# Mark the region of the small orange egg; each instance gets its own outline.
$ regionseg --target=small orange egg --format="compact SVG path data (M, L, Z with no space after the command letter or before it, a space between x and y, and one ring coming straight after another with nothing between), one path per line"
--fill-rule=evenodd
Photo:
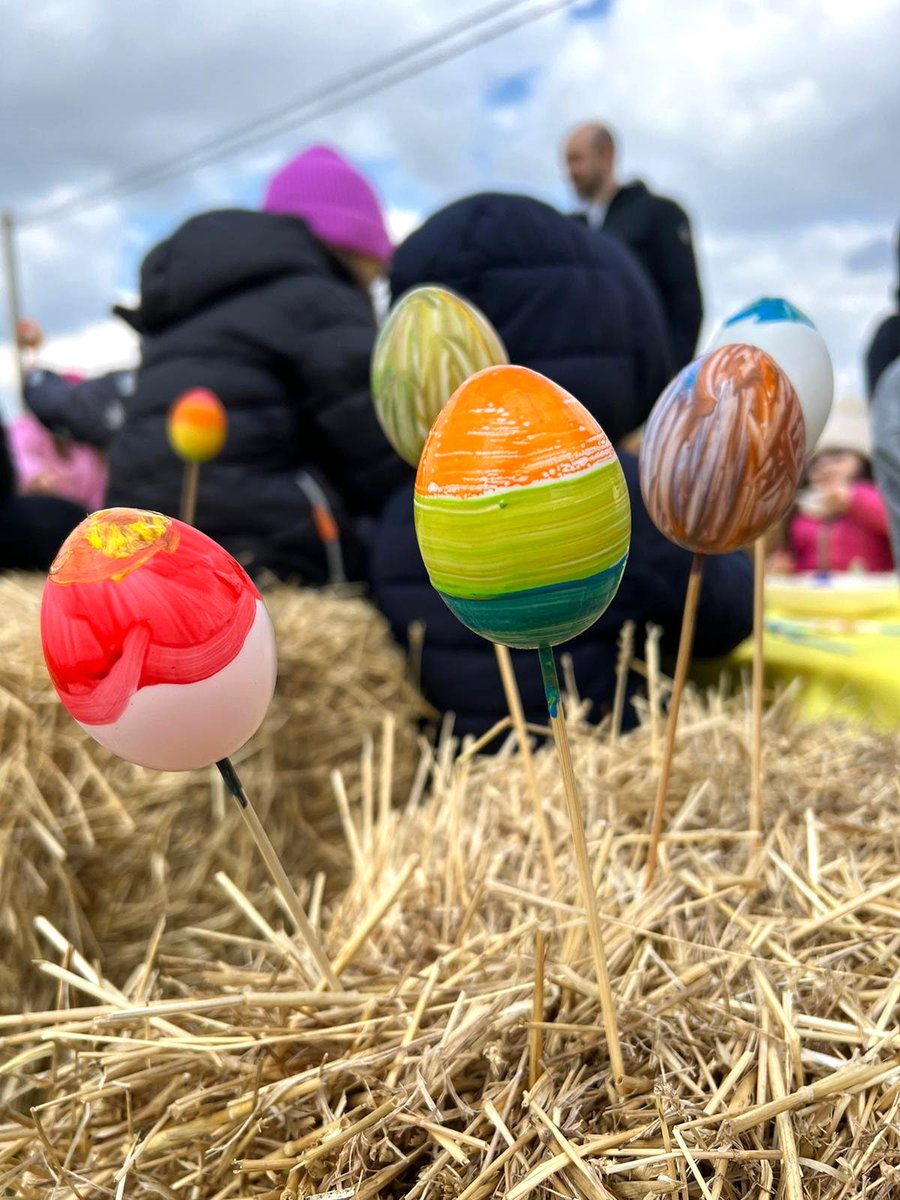
M185 461L193 463L204 463L216 457L224 446L227 436L227 415L223 404L213 392L202 388L196 388L185 392L173 405L168 415L167 431L170 444L175 453Z

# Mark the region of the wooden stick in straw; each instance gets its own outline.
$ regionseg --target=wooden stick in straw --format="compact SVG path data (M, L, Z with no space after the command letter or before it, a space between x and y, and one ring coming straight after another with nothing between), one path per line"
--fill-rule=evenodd
M538 789L522 703L509 651L505 645L495 644L495 650L503 686L518 744L525 776L533 807L535 820L542 845L551 886L555 892L559 883L558 872L549 827Z
M656 871L658 844L661 836L676 736L679 711L691 657L703 566L703 555L695 554L692 562L687 589L673 688L667 722L665 747L657 788L646 863L644 884L647 889L653 884Z
M180 508L180 520L187 524L193 525L195 520L197 493L199 473L199 466L198 462L186 461L184 468Z
M583 817L577 790L565 721L560 706L560 689L552 648L544 645L538 650L550 721L561 769L569 821L589 935L596 971L599 1000L612 1068L614 1086L618 1089L619 1083L624 1076L624 1066L618 1032L617 1021L588 854Z
M249 802L240 780L230 760L226 758L216 763L228 790L236 800L256 845L275 884L282 896L293 919L298 932L305 942L323 977L335 991L342 991L342 986L309 920L274 848L254 809Z
M749 828L756 836L757 844L761 837L763 826L762 796L763 780L763 754L762 731L764 671L764 597L765 575L765 538L759 537L754 546L754 636L752 678L751 743L751 788L749 818Z

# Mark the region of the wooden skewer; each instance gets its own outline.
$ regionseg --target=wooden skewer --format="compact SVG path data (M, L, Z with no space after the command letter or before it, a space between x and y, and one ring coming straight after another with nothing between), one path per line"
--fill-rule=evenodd
M320 942L315 930L308 918L276 852L263 826L248 799L231 761L226 758L216 763L228 790L237 801L247 826L276 886L279 890L295 923L298 932L305 942L323 977L335 991L342 991L342 986Z
M749 816L749 829L754 833L757 844L761 838L763 827L763 754L762 731L764 674L764 604L766 548L764 538L760 537L754 544L754 637L752 678L751 787Z
M180 508L180 519L186 524L193 525L195 520L198 482L199 474L199 464L195 462L186 462L184 468Z
M656 795L646 862L644 885L646 890L652 885L656 872L658 845L661 836L676 736L679 711L691 658L704 559L702 554L695 554L692 562L686 595L675 675L666 728L666 739Z
M496 655L505 694L517 740L526 780L532 803L536 825L541 841L551 886L555 893L559 882L558 871L549 826L538 789L522 703L509 651L505 645L495 644Z
M618 1090L624 1075L624 1067L613 998L588 854L583 816L578 795L565 721L560 705L559 683L552 648L544 645L538 650L552 731L560 763L569 821L583 901L596 972L600 1006L612 1069L614 1087Z

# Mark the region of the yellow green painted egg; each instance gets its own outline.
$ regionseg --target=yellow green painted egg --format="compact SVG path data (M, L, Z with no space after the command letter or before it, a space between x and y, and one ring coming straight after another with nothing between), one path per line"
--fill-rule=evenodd
M462 381L485 367L507 363L509 358L496 330L477 308L445 288L429 285L412 289L399 299L381 330L372 356L371 385L377 417L389 441L404 460L416 467L432 424Z

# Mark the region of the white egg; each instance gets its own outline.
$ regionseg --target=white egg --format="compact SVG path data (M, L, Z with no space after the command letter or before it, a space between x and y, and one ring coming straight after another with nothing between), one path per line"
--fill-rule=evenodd
M142 688L133 694L118 719L105 725L81 725L95 740L118 756L143 766L166 771L180 771L208 766L234 753L256 732L264 718L274 692L277 668L274 629L263 601L256 600L256 614L237 657L211 677L189 684L158 684Z
M728 318L715 333L706 350L711 350L728 344L741 343L758 347L768 353L786 373L796 391L806 427L806 457L812 453L822 433L831 410L834 392L833 368L829 352L822 336L807 316L783 298L760 298Z

